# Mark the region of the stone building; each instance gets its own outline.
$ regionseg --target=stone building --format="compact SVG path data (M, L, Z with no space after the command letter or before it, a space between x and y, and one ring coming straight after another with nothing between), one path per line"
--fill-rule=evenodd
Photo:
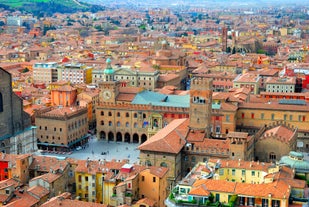
M266 125L259 130L255 135L255 159L260 161L265 162L279 161L280 158L285 155L292 151L296 150L297 128L293 128L285 123L277 122L279 123L274 123L270 125Z
M36 84L36 82L42 83L49 84L53 82L57 82L58 80L58 73L57 69L58 65L56 62L47 62L45 63L35 63L33 66L33 80Z
M15 154L34 152L37 148L35 130L31 125L30 115L23 111L23 103L22 99L17 96L12 90L12 79L11 74L1 68L0 69L0 151L7 153L17 153Z
M82 145L87 142L89 137L88 132L87 107L82 107L77 106L73 107L62 107L54 109L53 108L49 108L37 115L36 120L38 143L39 149L57 151L67 151L74 147Z

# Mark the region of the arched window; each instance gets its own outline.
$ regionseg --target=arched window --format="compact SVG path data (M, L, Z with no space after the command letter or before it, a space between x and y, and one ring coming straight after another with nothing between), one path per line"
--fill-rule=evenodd
M108 116L112 116L112 112L108 112Z
M0 94L0 112L3 112L3 97L1 91Z
M134 113L134 118L137 118L137 113Z
M129 113L127 111L126 116L127 117L129 117Z
M126 127L129 127L129 122L126 122Z
M120 117L120 112L117 112L117 117Z
M117 127L120 127L121 125L120 121L117 122Z
M104 125L104 121L102 119L101 124L102 125Z
M152 166L151 161L147 160L145 163L146 166Z
M163 167L167 167L167 164L165 162L161 162L160 166Z
M134 126L135 129L136 127L137 129L138 125L135 121Z

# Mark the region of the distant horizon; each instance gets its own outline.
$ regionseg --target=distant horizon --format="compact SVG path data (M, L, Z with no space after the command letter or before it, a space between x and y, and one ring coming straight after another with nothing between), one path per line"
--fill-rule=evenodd
M173 6L184 5L194 7L196 3L198 7L202 3L207 3L220 4L229 2L231 4L227 5L232 7L243 6L247 6L260 7L274 5L279 5L283 6L285 5L292 6L303 5L307 5L307 8L309 8L309 1L299 0L249 0L245 1L241 0L154 0L156 1L148 0L80 0L78 1L94 4L99 4L104 5L108 4L119 5L124 5L125 7L124 3L126 3L126 6L133 5L137 6L148 5L156 5L160 6L167 5ZM212 7L216 5L206 5ZM237 4L239 5L234 5Z

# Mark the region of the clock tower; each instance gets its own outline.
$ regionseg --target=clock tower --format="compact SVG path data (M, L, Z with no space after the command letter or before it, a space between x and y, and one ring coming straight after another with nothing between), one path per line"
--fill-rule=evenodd
M106 61L107 66L106 67L104 70L103 81L99 83L99 87L101 90L99 98L101 103L106 102L115 103L119 92L119 87L120 85L118 81L114 80L114 72L115 72L111 65L111 59L108 58Z
M189 128L192 130L205 130L205 137L210 137L211 127L212 102L212 79L200 78L194 78L191 80L190 93L190 103L189 118L190 116Z

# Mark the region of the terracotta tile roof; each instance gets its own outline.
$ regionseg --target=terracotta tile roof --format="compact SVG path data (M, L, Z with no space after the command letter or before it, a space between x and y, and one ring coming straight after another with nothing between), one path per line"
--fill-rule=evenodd
M194 184L193 183L193 187L197 187L201 185L205 185L207 190L212 191L221 192L234 193L235 188L237 183L235 182L231 182L223 180L204 179L203 179L199 179L201 180L196 180Z
M76 90L77 90L77 89L69 85L64 85L57 88L51 90L57 91L61 91L70 92Z
M118 101L123 101L132 102L134 99L136 95L137 94L130 94L124 93L120 93L119 95L118 93L117 100Z
M204 139L205 135L205 131L195 130L190 130L187 136L186 140L189 142L202 142Z
M54 171L61 170L63 171L67 166L68 168L68 162L65 160L58 160L58 159L54 157L42 156L34 156L33 162L31 164L29 168L30 169L43 172L49 172L50 170Z
M285 85L289 84L287 85L295 85L296 83L296 77L269 77L265 80L265 84L278 84L282 85L281 84Z
M282 181L275 181L275 182L264 184L255 184L241 183L237 183L234 193L239 195L259 197L268 198L270 194L272 198L280 199L284 199L284 198L288 199L290 195L290 188L288 184Z
M121 169L127 162L127 160L118 161L114 160L108 161L88 160L78 160L77 162L78 164L76 168L75 167L75 172L86 173L91 174L95 175L93 174L99 173L106 172L107 174L110 178L115 176L115 174L111 171L114 169L121 170Z
M73 107L69 107L57 108L45 113L44 114L44 115L53 116L63 116L67 115L68 116L73 115L79 112L80 111L87 111L87 108L78 106L71 106Z
M156 203L157 202L149 198L142 198L144 199L141 199L135 203L138 204L145 204L150 206L151 207L155 205Z
M226 111L232 111L236 112L238 109L238 107L233 104L229 103L227 103L223 102L222 104L221 102L221 110Z
M140 149L138 150L147 151L152 151L170 153L174 154L178 154L181 150L185 144L185 138L187 134L188 129L189 119L175 119L169 124L164 128L162 129L149 139L138 147Z
M152 174L160 178L161 178L167 173L169 169L164 167L162 167L150 166L149 169L151 174Z
M205 185L206 184L202 184L196 187L193 187L188 194L190 195L205 196L209 196L211 193L210 192Z
M4 194L0 194L0 202L3 202L7 200L9 196L9 195Z
M284 125L280 125L278 126L265 131L262 136L262 137L266 138L267 137L274 136L280 138L280 140L284 141L285 140L291 140L293 137L295 131L287 128L288 127L282 126Z
M14 207L24 207L35 206L35 204L39 203L39 199L38 199L34 197L28 193L27 192L23 193L18 193L20 192L16 191L15 190L16 198L12 199L10 203L5 206Z
M235 78L236 79L232 82L239 83L257 83L260 79L258 75L249 73L244 73L246 74L243 74Z
M161 82L165 82L173 80L179 78L179 75L177 74L161 74L160 76L159 74L158 81Z
M49 190L41 186L34 186L32 187L27 189L27 191L29 194L37 196L39 198L41 198L49 194L50 193Z
M30 181L30 182L35 180L39 180L40 179L45 181L49 183L52 183L58 179L62 176L64 175L61 174L47 173L45 174L44 174L40 176L35 177L31 180Z
M41 205L41 207L108 207L108 205L104 204L95 203L91 202L80 201L78 200L74 200L66 198L65 198L60 195L61 196L54 197L52 198L48 201Z
M120 93L135 94L136 94L144 90L144 88L138 87L120 87L119 90Z
M253 170L257 170L262 171L268 173L269 168L272 167L272 163L266 163L249 161L239 160L220 160L221 166L221 168L229 168L242 169ZM210 160L209 158L209 163L214 163L218 162L218 159L215 159L211 158Z
M14 188L15 188L21 185L19 181L18 181L13 178L11 178L6 180L0 181L0 189L4 189L8 187L9 186L14 186Z

